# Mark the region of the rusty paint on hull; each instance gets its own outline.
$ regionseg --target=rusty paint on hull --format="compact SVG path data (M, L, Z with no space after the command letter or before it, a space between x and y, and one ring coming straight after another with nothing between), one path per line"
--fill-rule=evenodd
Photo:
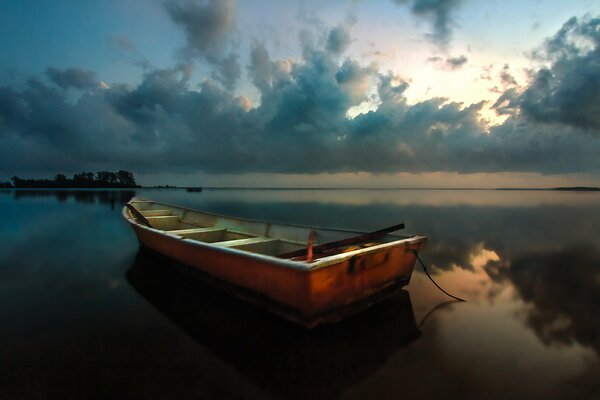
M383 248L366 251L350 252L347 256L328 262L324 259L312 263L283 260L276 257L245 251L236 251L212 244L178 237L163 231L146 227L134 221L129 210L124 209L123 214L134 230L141 245L170 258L195 268L202 273L222 283L225 288L278 314L307 327L337 321L384 298L409 282L417 257L406 249L419 250L425 238L419 237L386 244Z

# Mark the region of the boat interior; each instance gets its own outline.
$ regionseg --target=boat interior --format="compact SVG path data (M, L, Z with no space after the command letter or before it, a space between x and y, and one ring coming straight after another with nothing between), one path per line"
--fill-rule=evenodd
M387 234L364 243L355 243L351 246L342 246L322 252L307 260L306 256L287 257L287 255L306 249L313 237L311 246L356 236L357 232L271 223L217 215L164 204L152 201L132 199L127 205L129 215L136 221L180 238L193 240L214 245L300 261L312 261L348 251L407 238L410 236Z

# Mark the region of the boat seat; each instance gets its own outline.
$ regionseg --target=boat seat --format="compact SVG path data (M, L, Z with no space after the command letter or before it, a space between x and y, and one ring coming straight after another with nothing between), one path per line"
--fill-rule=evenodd
M179 223L179 216L169 215L167 216L150 216L146 217L152 226L161 229L169 230L171 225Z
M162 210L154 210L140 211L141 214L146 217L163 216L171 216L172 214L171 210L164 209Z
M145 217L153 228L168 231L180 230L184 229L188 229L197 227L197 225L193 225L179 220L179 216L171 215L165 216L151 216Z
M262 243L268 243L278 241L278 239L265 237L251 237L253 238L231 240L212 243L212 244L225 247L234 247L250 245Z
M220 232L223 232L227 230L225 228L213 227L203 227L201 228L195 228L187 229L175 230L169 231L170 234L181 235L179 236L184 235L198 233Z

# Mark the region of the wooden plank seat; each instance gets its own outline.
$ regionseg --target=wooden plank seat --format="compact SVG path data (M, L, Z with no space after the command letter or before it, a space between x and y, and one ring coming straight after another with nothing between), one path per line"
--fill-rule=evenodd
M172 214L171 210L170 210L164 209L166 210L154 210L140 211L141 214L146 217L165 216L171 216Z
M170 234L174 234L180 237L187 239L191 239L208 243L220 241L225 237L227 231L225 228L213 227L201 227L197 228L182 229L169 231Z
M169 231L169 233L174 234L180 236L197 233L219 232L225 232L226 230L225 228L213 227L202 227L198 228L194 228L177 230L173 230Z
M150 216L146 218L149 221L164 221L173 220L177 221L179 217L174 215L168 215L166 216Z
M277 241L278 239L263 237L251 237L253 238L240 239L230 240L219 242L212 243L215 245L226 247L236 247L255 244L262 243L267 243Z
M225 240L221 242L216 242L212 244L225 247L233 247L244 246L248 244L265 243L273 242L277 240L272 238L262 237L252 237L254 238L229 240Z
M180 220L178 216L172 215L166 216L149 216L145 218L150 224L154 228L167 231L172 231L176 230L187 229L196 227L196 226Z
M265 237L252 237L250 238L238 239L215 242L212 244L219 246L258 253L263 254L276 254L278 248L281 243L280 239Z

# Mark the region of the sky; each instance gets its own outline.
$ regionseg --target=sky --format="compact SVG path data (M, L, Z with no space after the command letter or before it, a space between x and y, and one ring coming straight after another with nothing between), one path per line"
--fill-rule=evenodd
M307 187L536 187L581 185L600 186L600 3L591 1L359 0L352 1L196 0L60 1L0 0L0 181L13 177L51 177L58 173L126 169L134 172L139 183L214 186Z

